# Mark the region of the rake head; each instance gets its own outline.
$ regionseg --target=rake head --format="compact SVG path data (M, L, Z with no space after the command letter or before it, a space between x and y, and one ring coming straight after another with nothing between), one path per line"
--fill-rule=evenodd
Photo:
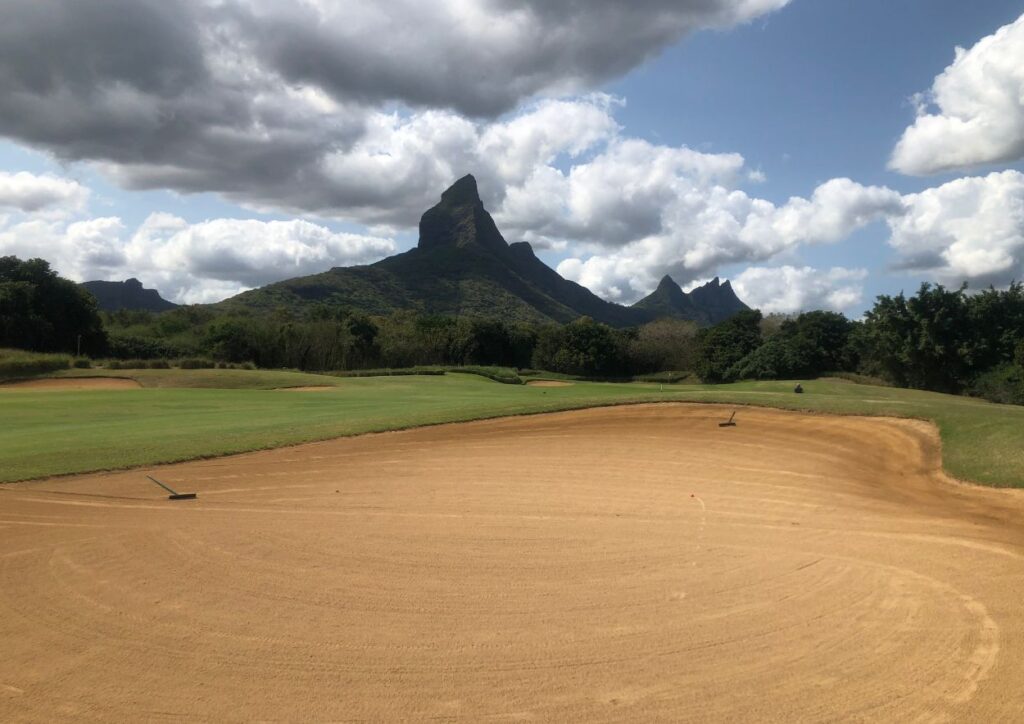
M197 493L179 493L169 486L150 475L146 475L147 478L161 488L169 493L168 500L180 500L193 499L197 498Z

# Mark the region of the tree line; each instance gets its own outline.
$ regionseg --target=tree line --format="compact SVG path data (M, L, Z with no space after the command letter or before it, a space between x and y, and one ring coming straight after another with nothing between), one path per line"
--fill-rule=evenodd
M580 376L619 378L660 371L692 369L696 359L698 327L692 322L665 319L636 329L614 329L584 317L565 325L520 323L494 319L442 316L404 311L385 316L370 316L348 309L314 304L302 318L272 314L225 314L198 307L185 307L158 314L127 310L101 315L109 335L109 354L123 359L170 358L204 356L224 362L252 362L264 368L293 368L311 371L399 368L428 365L487 366L542 369Z
M830 372L851 372L872 377L897 386L951 393L967 393L1000 402L1024 404L1024 286L1014 282L1004 291L991 288L969 295L966 285L954 290L924 282L914 295L880 295L861 321L852 321L835 312L815 311L780 320L765 320L755 311L741 313L715 327L701 331L697 372L704 381L725 382L746 379L808 379Z
M713 327L700 329L692 322L664 319L635 328L616 329L584 317L562 326L405 312L372 317L357 310L314 304L301 318L281 313L227 312L192 305L157 314L139 311L98 312L89 293L53 272L44 260L0 259L0 347L75 353L130 359L205 357L218 361L314 371L398 368L425 365L486 365L539 369L592 378L619 379L660 372L692 372L709 383L754 379L807 379L834 372L857 373L902 387L979 395L997 401L1024 404L1024 287L1019 283L969 294L966 286L955 289L924 283L914 295L879 296L862 320L851 320L836 312L814 311L785 317L746 310Z

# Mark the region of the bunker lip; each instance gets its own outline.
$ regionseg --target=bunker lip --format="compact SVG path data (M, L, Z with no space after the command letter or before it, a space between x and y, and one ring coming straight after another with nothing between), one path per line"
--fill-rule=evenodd
M110 720L153 709L183 718L452 718L478 720L492 715L549 720L843 719L867 711L882 721L927 717L985 721L1014 718L1017 701L1009 695L1024 674L1024 623L1017 614L1024 577L1024 498L1006 491L952 485L939 474L940 450L933 426L915 421L741 408L736 428L721 432L722 406L661 404L611 407L445 425L347 438L148 469L172 488L200 493L190 504L171 503L136 470L6 485L0 525L0 641L0 684L21 693L0 699L0 719L50 720L71 707ZM89 640L89 666L68 668L67 657L82 640ZM148 686L128 689L122 683L145 667ZM201 696L182 696L197 680L208 687ZM332 684L345 678L344 699Z
M142 385L134 379L122 377L98 377L54 378L45 378L9 381L0 383L0 391L71 391L141 389Z
M308 385L304 386L294 386L275 388L276 391L291 392L323 392L327 391L338 390L339 386L325 385Z

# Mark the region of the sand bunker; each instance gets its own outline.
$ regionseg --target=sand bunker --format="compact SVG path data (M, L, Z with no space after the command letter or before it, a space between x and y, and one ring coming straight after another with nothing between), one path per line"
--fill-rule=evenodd
M40 390L63 391L137 389L142 387L135 379L112 377L92 377L90 378L49 378L26 380L0 384L0 391L11 390Z
M548 380L531 380L526 382L527 386L552 388L557 387L566 387L571 386L574 384L568 381Z
M661 405L582 411L383 434L159 468L155 475L177 489L199 492L199 500L171 503L137 471L0 486L0 720L185 718L191 720L399 720L674 721L913 720L1008 721L1020 718L1020 682L1024 680L1024 505L1019 494L948 484L937 473L938 447L929 426L919 423L742 409L735 428L719 429L722 407Z

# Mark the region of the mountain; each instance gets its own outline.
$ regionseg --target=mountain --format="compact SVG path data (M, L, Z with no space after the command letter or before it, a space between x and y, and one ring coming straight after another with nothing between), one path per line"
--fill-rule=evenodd
M669 317L693 320L702 325L713 325L725 320L740 311L750 309L736 295L729 281L721 283L718 277L686 294L670 276L666 275L661 280L657 288L651 294L633 305L631 309L643 311L653 318Z
M440 202L422 215L417 247L370 265L334 268L319 274L287 280L246 292L215 305L226 311L249 309L299 309L319 302L349 306L371 314L386 314L399 310L450 315L481 316L536 322L568 322L585 315L602 322L619 327L641 324L652 319L661 311L626 307L603 300L584 287L566 279L542 262L527 242L507 243L482 203L474 176L468 175L460 179L442 194ZM701 320L715 315L689 310L684 318ZM670 316L681 316L682 312L670 310Z
M728 280L721 284L717 276L713 280L700 287L694 289L688 294L695 307L707 315L709 324L715 324L729 318L741 311L748 310L748 306L737 297Z
M111 312L123 309L134 310L145 310L155 312L160 312L175 308L179 305L163 299L155 289L145 289L140 281L133 277L122 282L112 281L88 281L80 284L97 299L98 305L101 310Z

